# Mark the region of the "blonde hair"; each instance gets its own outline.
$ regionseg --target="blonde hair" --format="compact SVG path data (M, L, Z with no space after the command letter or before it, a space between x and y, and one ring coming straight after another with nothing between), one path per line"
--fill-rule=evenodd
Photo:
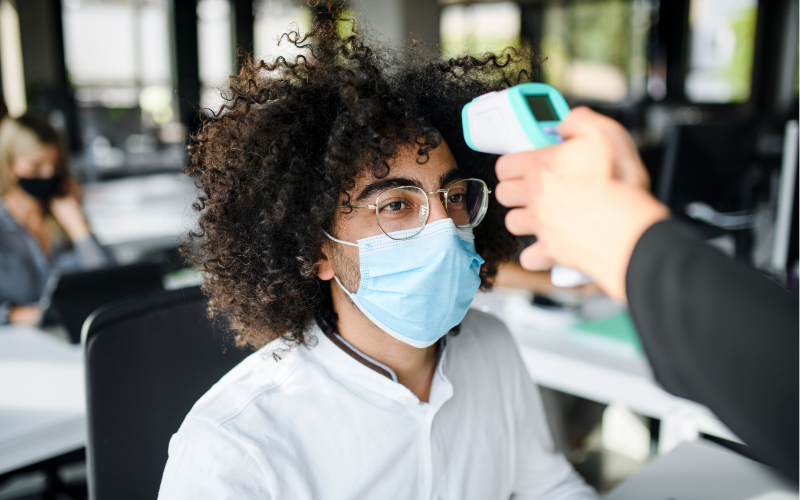
M0 196L5 195L14 185L11 175L12 166L16 158L31 154L51 144L51 141L43 141L38 133L18 120L7 117L0 121ZM53 144L58 148L62 157L57 167L56 176L66 176L66 167L63 163L63 148L56 140Z

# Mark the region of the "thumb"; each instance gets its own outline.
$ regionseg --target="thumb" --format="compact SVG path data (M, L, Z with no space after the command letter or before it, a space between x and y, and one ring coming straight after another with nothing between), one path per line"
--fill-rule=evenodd
M523 250L519 259L523 268L533 271L548 270L554 266L555 262L548 253L545 247L541 242L537 242Z
M587 136L596 135L610 122L615 122L611 119L585 106L579 106L572 109L562 122L558 125L558 133L565 139L570 139Z
M592 147L597 153L595 157L600 158L605 156L609 159L608 164L612 169L613 177L626 184L636 186L646 190L650 190L650 178L631 136L628 132L619 122L594 111L586 107L582 106L572 110L559 127L559 133L566 139L586 139L592 142Z

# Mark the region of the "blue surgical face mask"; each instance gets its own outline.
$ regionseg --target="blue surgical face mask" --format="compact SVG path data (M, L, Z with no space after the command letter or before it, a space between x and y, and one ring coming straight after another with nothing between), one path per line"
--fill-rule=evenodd
M358 240L358 245L337 239L326 233L334 241L359 248L361 282L356 293L349 292L335 276L340 287L372 322L388 334L412 346L420 348L430 346L463 320L480 284L479 271L484 261L475 250L472 230L457 229L452 219L444 219L429 224L416 236L401 241L382 235ZM417 230L390 233L396 238Z

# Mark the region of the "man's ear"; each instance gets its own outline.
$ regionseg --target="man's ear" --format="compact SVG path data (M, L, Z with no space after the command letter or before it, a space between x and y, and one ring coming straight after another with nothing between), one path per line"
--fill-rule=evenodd
M321 248L321 256L317 263L317 276L321 279L325 281L333 279L335 272L330 255L330 241L325 241Z

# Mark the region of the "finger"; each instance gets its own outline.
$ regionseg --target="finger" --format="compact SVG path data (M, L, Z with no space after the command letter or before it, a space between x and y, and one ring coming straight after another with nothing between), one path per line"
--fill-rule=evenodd
M616 178L626 184L639 187L648 191L651 191L651 181L650 176L637 151L634 149L630 155L623 155L617 162L614 174Z
M602 121L597 119L597 139L602 141L607 145L610 158L614 165L613 174L615 178L627 184L650 190L650 178L633 139L629 133L619 122L603 117Z
M535 271L546 270L550 269L555 265L555 261L548 254L545 246L541 243L536 243L524 249L520 255L520 263L522 267L528 270Z
M561 124L559 131L564 137L570 139L563 146L578 145L575 141L580 139L582 148L592 148L595 166L605 166L602 170L611 169L606 172L622 182L649 190L650 182L649 176L632 138L626 129L618 122L584 107L578 107L573 110Z
M520 208L516 208L508 212L505 218L505 223L508 230L513 234L518 236L535 234L536 224L532 212L529 210Z
M558 133L566 139L590 135L595 135L611 127L620 126L616 121L592 110L585 106L579 106L572 109L565 119L558 125Z
M495 168L498 180L502 181L523 178L530 174L533 169L540 165L547 154L545 149L503 155L497 160Z
M527 170L525 163L519 161L518 157L515 155L503 155L496 160L495 170L497 177L500 182L508 180L522 178Z
M629 133L620 126L617 130L607 130L606 135L612 142L612 149L615 161L614 177L626 184L639 187L649 191L651 187L650 176L642 160L637 147Z
M495 189L495 196L499 203L507 207L525 207L529 202L530 192L530 187L521 180L517 179L500 182Z

